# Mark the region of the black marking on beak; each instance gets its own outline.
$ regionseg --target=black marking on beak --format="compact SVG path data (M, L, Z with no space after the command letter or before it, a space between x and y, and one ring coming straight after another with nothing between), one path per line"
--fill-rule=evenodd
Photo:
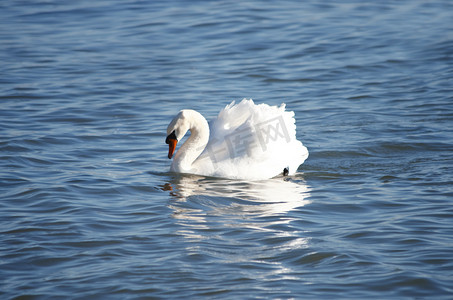
M173 139L177 141L176 134L175 136L175 132L174 130L171 134L166 137L166 144L167 144L171 143L168 141L171 139Z

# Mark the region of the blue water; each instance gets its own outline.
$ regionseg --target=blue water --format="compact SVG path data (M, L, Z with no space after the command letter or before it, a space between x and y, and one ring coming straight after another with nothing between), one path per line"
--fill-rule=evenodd
M354 1L330 1L16 1L0 2L0 297L4 299L100 298L113 299L154 298L267 299L367 299L453 299L453 2L446 0L422 1ZM171 174L165 141L167 124L181 108L196 109L210 120L230 101L246 97L275 106L283 102L296 113L297 135L311 153L294 177L252 182Z

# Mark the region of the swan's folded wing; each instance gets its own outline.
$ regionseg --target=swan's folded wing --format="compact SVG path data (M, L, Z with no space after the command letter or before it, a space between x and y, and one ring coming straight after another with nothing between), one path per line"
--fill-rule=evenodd
M231 103L220 112L217 118L210 123L210 139L204 151L199 157L196 162L200 169L205 169L205 174L233 178L261 179L273 177L282 172L284 168L289 167L289 173L294 174L299 166L308 156L308 151L296 137L296 127L293 111L285 111L284 103L280 107L263 104L255 105L252 100L243 99L239 104Z

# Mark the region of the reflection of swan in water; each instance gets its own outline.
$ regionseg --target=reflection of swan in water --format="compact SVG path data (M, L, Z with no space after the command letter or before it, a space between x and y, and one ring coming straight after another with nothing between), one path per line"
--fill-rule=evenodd
M210 178L194 175L179 175L173 179L172 183L166 185L166 190L172 190L171 194L180 200L176 203L191 202L187 205L177 205L173 207L177 212L181 206L185 207L185 211L190 211L191 204L196 210L206 210L222 212L235 214L268 215L283 214L295 208L303 206L311 202L306 198L310 195L308 186L301 180L285 180L282 178L277 178L253 182Z
M270 278L274 276L293 273L285 264L275 261L270 262L262 261L263 257L277 257L298 249L309 249L309 239L303 231L290 223L300 220L300 215L297 210L311 202L307 199L310 195L309 188L304 182L302 178L297 176L286 180L281 177L256 182L240 181L202 177L195 175L177 175L171 182L164 185L163 190L170 190L170 194L174 197L169 206L173 211L174 222L179 228L173 233L183 238L187 242L185 248L187 255L197 257L204 257L209 260L215 259L227 263L242 263L246 265L266 265L264 270L260 269L260 276L264 276L263 271ZM252 278L257 275L252 267L247 276ZM249 272L247 267L243 272Z

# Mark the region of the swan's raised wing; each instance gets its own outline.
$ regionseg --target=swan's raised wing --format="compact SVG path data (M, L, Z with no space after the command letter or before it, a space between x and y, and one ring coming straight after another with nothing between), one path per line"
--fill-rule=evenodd
M219 114L217 118L210 123L210 139L204 151L197 160L197 164L201 169L206 168L206 173L233 178L269 178L277 175L282 172L284 168L289 167L289 173L293 174L308 155L308 151L296 138L294 112L285 110L285 105L278 106L270 106L265 104L255 105L252 100L243 99L239 104L232 103L224 108Z

